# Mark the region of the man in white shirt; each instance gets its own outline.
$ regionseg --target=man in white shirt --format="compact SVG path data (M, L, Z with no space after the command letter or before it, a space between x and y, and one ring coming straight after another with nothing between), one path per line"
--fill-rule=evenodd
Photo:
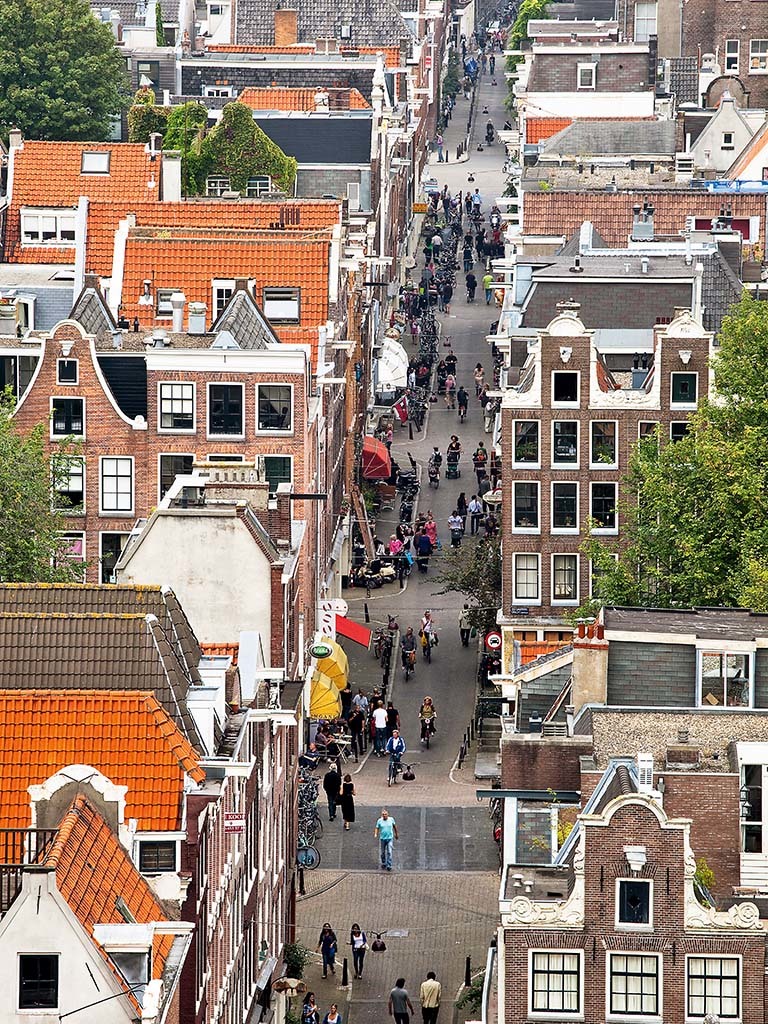
M383 701L379 701L377 706L372 715L375 731L374 749L377 756L380 757L384 756L387 739L387 713Z
M483 515L483 505L476 495L473 495L468 505L468 512L470 516L471 531L471 535L475 535L479 531L480 525Z

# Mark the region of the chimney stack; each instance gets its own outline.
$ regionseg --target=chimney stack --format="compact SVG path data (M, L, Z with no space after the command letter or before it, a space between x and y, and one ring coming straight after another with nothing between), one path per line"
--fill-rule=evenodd
M188 312L188 333L191 335L200 335L206 333L206 305L201 302L190 302Z
M607 700L608 668L608 655L609 643L604 637L604 626L600 623L595 623L583 628L581 624L573 641L572 690L572 702L575 716L585 704L605 704Z
M274 37L275 46L282 47L295 45L298 41L298 11L295 9L277 9L274 13Z
M172 325L174 333L182 333L184 328L183 326L184 316L184 309L186 302L186 296L181 292L173 292L170 299L172 308L172 314L173 318Z

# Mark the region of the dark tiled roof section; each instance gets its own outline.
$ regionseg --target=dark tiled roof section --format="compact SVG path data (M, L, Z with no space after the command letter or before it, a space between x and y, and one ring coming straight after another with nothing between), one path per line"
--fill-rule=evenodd
M538 235L569 235L580 227L583 220L589 220L609 246L625 246L631 230L633 205L651 200L655 207L655 231L658 236L678 235L685 229L687 216L710 218L718 216L723 203L730 205L733 217L740 219L755 216L760 218L760 245L765 247L766 200L764 196L752 194L715 195L682 188L658 189L627 189L615 193L578 188L571 190L532 191L526 193L523 209L524 233Z
M131 355L105 355L97 357L97 361L116 402L123 413L131 418L138 416L147 417L147 376L146 361L143 355ZM123 339L135 337L140 335L123 335Z
M371 132L372 120L368 117L354 117L319 115L279 118L261 118L256 113L256 124L289 156L295 157L299 164L370 164L371 154Z
M80 323L87 333L98 336L116 329L116 323L99 290L92 287L85 287L77 298L68 317Z
M341 25L351 25L351 38L344 41L347 46L389 44L409 36L408 30L395 4L385 0L293 0L290 6L298 11L298 43L313 43L319 38L338 38ZM276 0L238 0L236 7L236 41L242 44L275 44L274 10L282 5Z
M666 283L662 280L644 280L638 275L626 281L613 282L569 280L537 283L525 310L523 326L531 328L545 328L557 314L557 303L572 299L580 304L579 316L588 329L638 329L651 328L661 319L672 319L676 306L690 308L692 296L692 285L687 283Z
M633 93L650 91L648 53L630 52L606 45L599 47L599 58L595 92L600 93ZM573 93L576 87L578 64L591 61L593 49L585 45L582 52L551 52L543 53L535 51L527 88L528 93Z
M703 260L702 301L704 308L703 325L707 331L718 332L724 317L731 306L739 301L743 291L743 285L723 254L718 250L710 258Z
M752 612L747 609L725 608L663 609L620 607L607 607L604 611L606 629L634 633L659 633L688 634L707 639L751 641L759 637L768 637L768 615Z
M675 57L670 59L670 91L676 98L678 107L684 103L698 103L698 69L697 56Z
M558 255L563 256L574 256L579 254L580 233L580 229L573 232L563 247L559 250ZM608 248L607 244L593 227L591 239L592 248Z
M576 121L542 143L542 154L579 156L586 153L593 157L604 155L650 156L673 156L675 152L675 141L676 125L674 121L602 121L594 123L590 121Z
M238 287L212 328L212 333L227 331L231 333L240 348L246 350L264 349L281 343L260 308L247 290Z

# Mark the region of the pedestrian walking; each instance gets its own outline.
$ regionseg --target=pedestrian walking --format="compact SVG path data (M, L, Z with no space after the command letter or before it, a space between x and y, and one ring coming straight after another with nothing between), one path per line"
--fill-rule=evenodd
M482 197L478 190L477 186L471 198L472 206L472 211L475 215L479 214L482 206Z
M436 979L436 975L434 971L429 971L424 982L420 985L420 999L423 1024L436 1024L440 1006L441 994L441 985Z
M342 1024L342 1017L338 1010L337 1004L333 1003L323 1019L323 1024Z
M374 835L379 841L379 849L381 868L388 871L392 871L392 860L393 844L399 837L395 819L390 816L387 809L383 808L380 816L375 825Z
M372 716L375 733L374 745L376 754L380 757L384 755L384 750L387 738L386 725L387 727L387 713L383 701L379 700L376 708Z
M481 395L484 385L485 372L482 364L478 362L473 372L473 376L475 381L476 397Z
M463 248L463 268L465 274L469 273L474 264L472 244L465 244Z
M465 603L459 617L459 626L461 641L463 647L468 648L471 631L471 623L469 605Z
M350 830L350 824L355 823L355 788L350 774L345 774L343 782L340 802L344 826L344 830Z
M456 380L453 374L448 373L445 380L445 402L446 408L453 409L455 408L456 391Z
M409 1014L415 1013L406 988L405 990L405 978L398 978L390 994L388 1002L388 1007L389 1015L394 1017L396 1024L409 1024L410 1019Z
M496 57L492 54L489 59L489 70L492 76L495 72Z
M471 535L473 536L478 532L483 515L483 505L476 495L472 495L468 507Z
M390 700L387 704L386 712L387 716L387 724L386 729L388 738L392 735L395 730L400 728L400 719L399 712L394 706L393 702Z
M493 274L489 271L483 276L482 283L485 292L486 304L490 306L493 290Z
M416 556L417 566L420 572L425 574L428 570L428 562L433 550L433 545L428 535L423 531L414 537L414 545L416 552Z
M365 955L368 949L368 945L366 933L362 930L359 924L353 923L350 934L350 944L352 948L353 966L355 978L362 978Z
M465 492L461 492L458 497L456 505L458 513L462 521L462 534L466 533L466 524L468 512L468 506L465 494Z
M330 821L334 820L336 816L336 806L339 801L342 779L335 763L332 763L329 769L326 773L323 779L323 788L326 794Z
M443 312L450 315L450 304L452 300L453 291L453 287L447 280L443 285L441 291L441 297Z
M435 144L438 154L438 162L443 162L444 158L443 153L444 141L443 137L439 131L438 132L435 137Z
M337 948L337 940L336 935L331 926L327 921L322 927L316 951L321 953L323 966L323 978L327 978L327 971L330 966L331 973L335 974L335 959Z
M319 1010L316 1004L315 996L314 992L309 991L306 995L302 1008L302 1024L320 1024L320 1017Z
M463 525L461 517L457 509L455 509L447 520L450 532L451 544L451 548L455 550L460 547L463 530Z
M474 302L477 285L477 280L474 274L471 271L466 275L465 280L467 291L467 302L472 303Z
M363 753L365 748L364 741L365 716L361 708L357 705L353 704L347 722L350 733L350 750L354 757L355 764L359 762L359 755Z

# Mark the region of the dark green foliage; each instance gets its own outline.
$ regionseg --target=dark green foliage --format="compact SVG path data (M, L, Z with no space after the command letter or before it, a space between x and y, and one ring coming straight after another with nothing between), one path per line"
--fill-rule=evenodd
M205 194L207 177L212 172L213 164L206 136L207 110L202 104L196 101L191 101L172 109L167 122L167 128L162 147L167 150L176 150L182 153L182 187L185 195L196 195Z
M155 0L156 30L156 44L161 47L166 45L162 16L162 9L160 0Z
M497 539L483 539L476 543L465 543L447 557L443 556L441 567L436 580L441 589L435 593L457 592L471 602L470 617L472 625L480 629L490 628L495 624L497 611L501 604L501 545Z
M127 97L127 83L124 61L117 48L110 28L96 20L86 0L0 0L0 136L6 140L11 128L18 127L28 139L101 141L109 136L113 118L121 113Z
M280 191L291 192L298 168L295 159L287 156L255 123L251 110L244 103L232 102L224 107L221 121L212 129L206 140L206 146L217 173L229 178L231 189L243 193L249 178L265 175L269 175Z
M151 88L142 87L135 94L133 104L128 111L128 137L130 142L147 143L152 133L159 133L165 135L171 108L155 105L155 93Z

